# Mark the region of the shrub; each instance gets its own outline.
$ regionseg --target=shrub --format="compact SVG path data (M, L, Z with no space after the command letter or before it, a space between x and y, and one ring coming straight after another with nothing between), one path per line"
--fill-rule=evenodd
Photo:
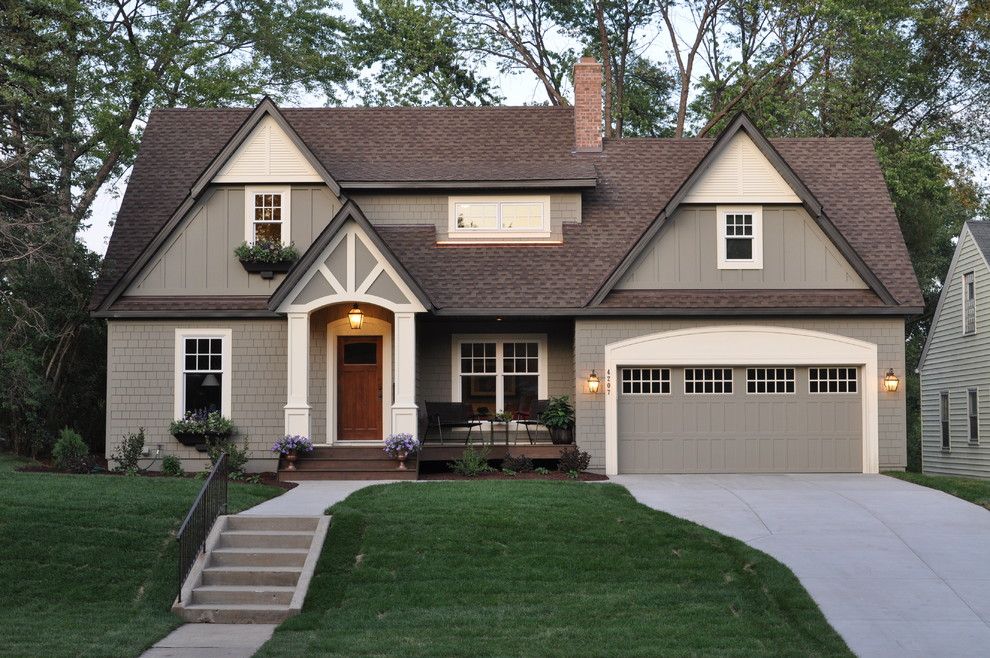
M542 475L549 475L550 471L550 470L546 468L541 466L534 469L534 473L535 472Z
M562 472L570 474L573 472L579 473L586 470L590 464L591 457L589 453L584 451L580 451L577 447L574 447L562 450L560 458L558 462L558 470Z
M502 470L510 470L517 473L521 473L533 471L534 465L532 459L522 454L518 456L507 454L502 463Z
M167 476L178 477L184 475L184 471L182 467L180 458L174 455L165 455L162 461L162 473Z
M242 445L238 445L235 440L229 437L207 440L207 452L212 467L219 459L221 454L226 452L228 472L230 479L240 479L244 477L246 464L249 458L249 452L246 441Z
M455 473L469 477L473 477L492 470L488 463L488 456L489 452L487 448L476 450L470 447L465 450L460 458L450 463L450 467Z
M130 474L136 474L139 470L138 461L141 459L145 441L144 429L142 426L136 434L134 433L122 438L122 442L115 448L110 457L110 461L115 462L114 471Z
M244 242L234 250L235 255L239 260L249 262L273 263L292 262L298 259L299 255L298 251L293 244L285 246L279 241L261 240L251 244Z
M89 452L88 447L78 433L66 427L61 431L52 451L53 461L56 468L60 470L74 472L85 472L89 466L87 458Z

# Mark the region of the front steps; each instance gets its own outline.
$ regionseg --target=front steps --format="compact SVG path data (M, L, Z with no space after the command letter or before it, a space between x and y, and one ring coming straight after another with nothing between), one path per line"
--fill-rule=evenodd
M288 471L281 467L278 473L279 480L288 481L321 480L417 480L417 459L415 455L410 455L406 462L407 471L397 470L398 462L385 455L380 444L368 447L358 446L328 446L316 447L312 453L298 458L296 462L296 470Z
M188 623L278 623L299 613L318 559L330 521L329 517L262 517L237 515L219 517L209 536L204 554L197 561L182 588L181 600L174 604L172 610Z

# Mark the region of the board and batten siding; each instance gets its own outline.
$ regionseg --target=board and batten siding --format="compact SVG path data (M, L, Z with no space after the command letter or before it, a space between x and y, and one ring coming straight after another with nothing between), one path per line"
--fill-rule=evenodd
M272 280L264 280L260 276L248 274L234 255L234 249L245 240L245 191L243 186L214 186L190 211L160 250L148 263L125 292L124 296L217 295L270 295L282 280L284 274L276 274ZM340 202L324 185L314 186L291 186L290 201L290 238L300 253L304 252L340 209Z
M617 284L617 289L768 289L866 289L866 285L840 252L801 206L780 206L765 205L762 210L763 269L717 269L718 220L716 206L689 206L680 208Z
M898 373L904 373L904 321L900 318L782 318L770 320L756 319L677 319L649 318L635 319L615 318L587 319L579 318L575 321L574 340L574 390L576 401L576 437L579 447L592 455L591 467L596 470L605 470L605 395L603 391L593 395L587 391L586 379L593 368L602 376L605 371L605 345L623 340L663 332L706 326L747 325L788 327L835 334L873 343L878 347L878 372L883 373L890 367ZM895 394L880 392L878 402L879 442L879 469L903 469L906 464L905 386L901 386ZM741 354L740 363L727 365L745 365L745 356ZM880 387L881 382L871 384Z
M990 348L990 271L971 234L964 229L938 315L933 323L927 354L920 370L921 388L922 456L924 472L967 476L990 477ZM974 271L976 323L976 334L963 335L963 275ZM978 389L979 424L980 444L969 443L967 391L972 388ZM950 449L944 452L941 446L940 397L941 392L949 392L949 419Z

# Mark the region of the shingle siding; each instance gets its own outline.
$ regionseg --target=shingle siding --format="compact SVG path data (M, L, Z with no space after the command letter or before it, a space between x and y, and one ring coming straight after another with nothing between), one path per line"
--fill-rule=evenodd
M990 272L971 235L964 233L958 248L955 266L949 274L941 307L932 326L928 349L921 371L922 458L925 472L990 478L990 367ZM976 310L976 334L963 335L962 276L974 271ZM969 442L967 392L971 388L978 389L980 444L974 445ZM941 446L940 394L944 391L949 393L949 417L950 451L943 451Z
M575 324L574 344L576 412L576 436L578 445L592 455L591 468L599 470L605 469L605 442L604 393L593 395L586 392L585 381L592 368L601 373L605 371L604 352L606 344L655 333L704 326L741 324L732 320L650 319L578 319ZM904 373L904 324L902 319L846 319L838 318L781 319L770 320L748 319L743 324L752 325L789 327L837 334L873 343L878 346L878 369L881 373L892 367L898 373ZM880 393L879 402L879 460L881 469L902 469L906 464L906 435L904 386L895 394Z

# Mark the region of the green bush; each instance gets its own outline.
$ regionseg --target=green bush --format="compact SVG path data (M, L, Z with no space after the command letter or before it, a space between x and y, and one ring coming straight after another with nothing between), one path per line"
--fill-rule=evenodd
M562 450L560 458L558 462L558 470L573 476L577 473L587 470L590 464L591 457L589 453L584 451L580 451L576 446L568 449Z
M88 470L87 457L89 453L88 447L79 434L68 427L62 429L52 451L53 461L56 468L63 471L78 472Z
M518 456L507 454L502 463L502 470L510 470L519 473L523 473L533 471L534 465L532 459L522 454Z
M226 452L229 479L242 479L245 474L245 467L249 457L249 453L246 441L241 446L230 436L225 438L207 441L207 453L210 460L211 468L216 464L222 453Z
M114 450L111 455L110 460L116 464L112 470L129 474L136 474L139 470L138 462L142 455L145 442L144 428L140 427L138 433L133 433L123 438L121 442Z
M468 477L473 477L493 470L488 463L488 456L489 452L487 448L479 450L469 447L463 453L461 457L449 464L451 469L456 473Z
M294 244L284 245L279 241L261 240L251 244L244 242L235 249L235 255L239 260L250 262L272 263L293 262L298 259L299 253Z
M181 460L177 456L171 455L165 455L162 461L162 473L167 476L179 477L185 474L181 464Z

